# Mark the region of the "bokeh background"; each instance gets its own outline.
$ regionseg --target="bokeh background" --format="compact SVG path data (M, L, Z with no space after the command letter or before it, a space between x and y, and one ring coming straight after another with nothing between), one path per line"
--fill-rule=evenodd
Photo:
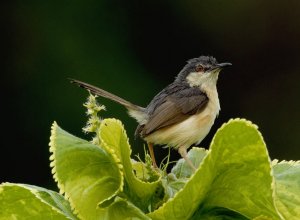
M67 77L79 79L101 87L142 106L146 105L156 93L172 81L188 59L202 55L213 55L221 62L230 62L234 65L221 73L218 83L218 87L222 110L211 132L200 146L208 147L212 137L219 126L231 118L240 117L249 119L258 125L266 141L271 158L294 160L300 159L299 133L300 129L300 106L299 102L300 88L300 0L282 1L225 0L181 1L119 0L55 1L39 1L29 0L6 3L2 8L2 49L1 112L1 126L0 181L22 182L56 189L50 172L48 145L51 125L54 120L64 129L78 136L89 139L81 130L86 121L85 110L82 105L87 96L87 92L69 83ZM106 105L107 111L101 116L122 119L134 149L134 154L142 154L143 144L142 140L134 140L135 121L128 117L124 108L107 100L99 99L101 103ZM168 151L155 148L157 156L162 159ZM173 152L172 159L178 159L177 153Z

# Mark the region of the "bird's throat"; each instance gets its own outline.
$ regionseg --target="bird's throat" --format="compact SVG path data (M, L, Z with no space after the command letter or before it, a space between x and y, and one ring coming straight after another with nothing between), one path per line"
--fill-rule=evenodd
M204 84L205 86L206 87L215 87L218 79L218 72L212 73L201 74L196 72L193 72L189 74L186 79L188 83L191 87L197 87L201 88Z
M208 96L209 100L209 102L213 105L217 115L219 113L220 107L217 89L216 85L217 83L218 76L218 72L200 76L199 73L195 73L192 73L186 78L188 83L191 87L197 87Z

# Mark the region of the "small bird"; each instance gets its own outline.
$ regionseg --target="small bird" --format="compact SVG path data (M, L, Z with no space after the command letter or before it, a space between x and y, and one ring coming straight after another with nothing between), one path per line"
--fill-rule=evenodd
M190 59L177 76L174 81L155 96L146 108L141 107L123 99L109 92L89 84L74 79L70 79L72 82L96 95L110 99L126 107L129 115L137 120L138 124L135 135L139 136L147 142L153 166L157 168L156 162L153 149L153 145L167 145L177 150L191 168L196 171L195 165L187 158L187 150L191 145L200 143L209 132L220 110L218 94L216 86L219 73L224 67L231 66L231 63L218 63L215 58L208 56L201 56L197 58Z

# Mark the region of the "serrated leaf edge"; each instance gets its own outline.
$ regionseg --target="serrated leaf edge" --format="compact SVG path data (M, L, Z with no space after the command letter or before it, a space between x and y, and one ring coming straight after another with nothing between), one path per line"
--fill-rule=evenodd
M196 169L198 170L201 168L204 162L208 156L209 155L211 154L211 150L214 143L217 132L221 131L226 126L231 123L236 122L244 122L246 125L256 129L257 130L259 135L263 142L264 143L265 143L262 135L258 129L258 126L250 121L246 119L242 118L233 118L235 119L231 119L227 122L222 124L222 126L218 129L213 138L210 144L210 146L205 157L203 158L202 162L198 168ZM268 156L270 164L270 174L272 178L271 188L272 192L272 198L274 207L277 213L281 219L284 219L278 209L275 202L275 198L276 194L275 189L275 179L273 173L273 171L270 158L266 147L266 155ZM175 196L171 198L156 210L150 213L147 214L150 215L154 214L165 207L167 203L168 203L174 200L177 196L181 194L184 189L186 188L188 183L194 178L196 171L190 178L184 186L184 187L177 192ZM232 210L235 211L237 210Z
M51 154L49 158L50 160L50 166L52 169L51 171L54 179L59 189L59 193L65 197L69 202L72 210L74 214L78 216L81 220L83 217L80 213L75 207L73 201L70 196L67 192L65 192L63 184L61 184L57 176L56 169L55 152L56 146L55 148L56 132L58 127L59 129L59 127L56 121L54 121L51 127L51 133L49 146L50 146L49 150ZM118 189L108 198L98 202L97 207L94 209L98 208L99 204L111 199L116 196L119 192L122 192L124 184L124 175L121 169L123 169L122 164L119 163L121 162L118 158L115 153L111 153L111 151L109 151L110 154L119 167L119 171L121 178L120 185ZM107 147L103 148L105 151Z
M154 214L165 207L168 203L173 201L177 196L181 196L180 195L185 188L186 188L188 183L192 180L197 172L203 165L206 159L211 153L211 147L213 144L215 137L216 134L215 133L213 140L211 141L209 149L208 148L207 153L203 159L201 164L200 165L194 173L186 183L183 188L182 188L176 193L174 197L171 198L167 201L164 204L154 211L150 213L147 214L151 215ZM234 121L234 119L230 119L227 123L225 123L220 127L216 133L220 130L224 128L226 125L232 121ZM243 119L246 121L248 120Z
M63 185L61 185L58 181L58 179L56 171L55 151L55 144L56 134L56 130L58 126L56 122L57 121L54 121L51 127L51 133L49 146L50 146L49 150L51 155L50 154L49 160L50 158L50 164L51 172L55 181L57 184L59 189L59 193L63 195L64 194L64 190Z
M73 200L69 197L68 193L66 193L64 189L64 185L60 183L60 182L57 176L56 169L56 165L55 154L56 146L55 141L57 136L56 132L58 127L59 127L56 121L54 121L51 127L51 133L49 146L50 146L49 150L51 154L49 158L50 160L50 166L52 175L54 180L57 184L59 191L60 194L64 196L64 198L68 200L70 204L72 210L74 214L79 216L79 212L78 211L73 203Z
M61 214L68 219L74 220L72 219L74 218L71 218L65 215L66 214L62 212L62 211L51 205L42 199L37 195L38 190L30 188L22 184L17 183L13 183L5 182L0 184L0 189L2 185L3 186L18 186L25 189L29 190L37 199L48 206L53 210Z
M103 120L100 126L100 131L101 133L101 129L104 125L106 121L111 121L116 123L121 126L121 131L126 138L126 142L128 146L130 146L129 139L122 123L120 120L113 118L108 118ZM152 182L145 182L136 177L133 172L133 168L132 171L132 175L134 179L142 184L149 185L154 185L159 183L161 179L161 175L156 181ZM105 141L101 139L102 142L106 147L107 148L109 148L107 143L105 143ZM129 147L129 155L131 155L132 151L133 150ZM119 158L120 162L122 161ZM101 138L101 136L99 137Z
M102 144L97 146L101 148L102 148L112 156L115 162L119 168L119 172L121 177L121 183L119 189L120 192L122 192L124 187L124 167L123 167L121 159L118 157L114 149L109 148L109 146L102 140L100 135L102 126L103 120L101 122L99 131L97 135L98 135L101 143ZM108 200L112 198L113 196L110 198L106 200Z
M285 160L279 161L278 159L274 159L273 161L272 159L272 167L277 166L275 165L286 164L291 166L291 167L295 166L300 165L300 160L296 161L292 160L287 161ZM285 219L283 216L282 219ZM279 198L278 198L279 200L281 199Z
M162 209L164 209L165 206L170 202L171 202L177 198L177 196L181 196L180 195L184 189L185 189L187 184L192 180L193 177L194 179L194 175L202 166L202 165L207 157L210 153L209 149L204 157L201 164L200 165L195 172L185 184L184 187L179 190L175 195L175 196L166 201L164 204L157 209L152 212L151 212L147 214L150 218L154 213L154 215Z
M278 159L274 159L273 161L272 159L272 166L279 164L288 164L292 166L297 165L299 165L300 164L300 160L295 161L293 160L288 160L290 161L285 160L279 161Z
M262 135L258 128L259 128L257 125L248 120L244 118L233 118L235 119L231 119L227 122L222 125L218 130L222 131L221 130L230 123L237 122L243 122L248 126L253 128L257 131L259 136L266 147L265 148L265 152L267 156L269 161L270 171L270 175L272 179L271 185L272 195L273 205L278 215L281 219L285 219L284 218L278 209L275 201L276 193L275 179L272 166L273 168L272 162L269 155L266 144ZM209 150L211 149L211 146L213 146L215 139L215 135L213 139L211 142ZM237 210L232 210L235 211Z

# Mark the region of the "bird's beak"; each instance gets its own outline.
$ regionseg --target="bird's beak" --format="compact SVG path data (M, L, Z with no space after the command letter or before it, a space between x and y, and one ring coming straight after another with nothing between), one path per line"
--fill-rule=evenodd
M212 67L210 71L215 70L220 70L224 68L225 67L232 66L232 64L230 63L218 63L220 64L216 64L216 65Z
M230 63L219 63L221 64L217 64L218 69L219 68L222 68L230 66L232 66L232 64Z

